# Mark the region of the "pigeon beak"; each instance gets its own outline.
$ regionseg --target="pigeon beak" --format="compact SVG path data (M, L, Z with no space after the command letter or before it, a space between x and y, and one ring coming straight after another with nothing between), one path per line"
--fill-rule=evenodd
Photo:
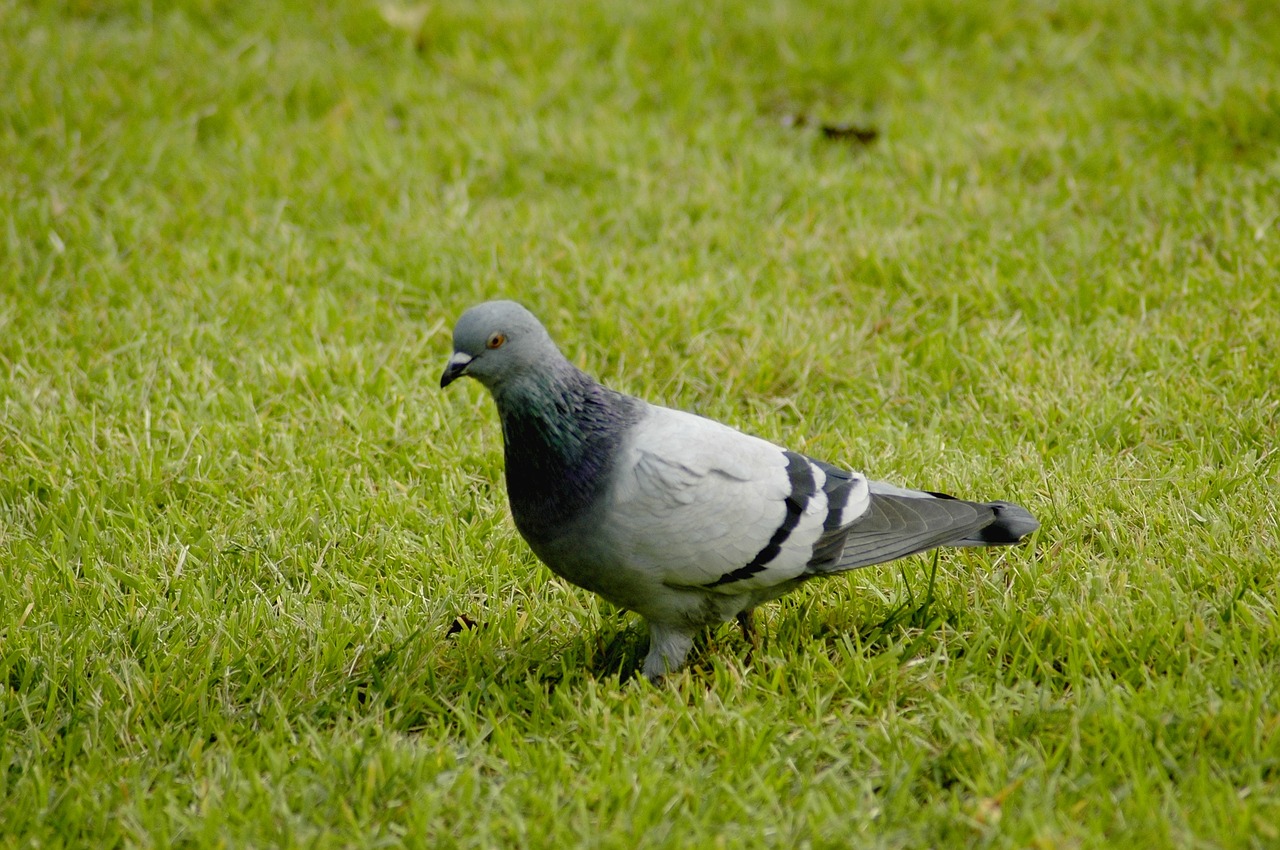
M440 385L442 389L446 387L456 379L466 374L466 369L474 358L466 353L455 351L448 361L440 380Z

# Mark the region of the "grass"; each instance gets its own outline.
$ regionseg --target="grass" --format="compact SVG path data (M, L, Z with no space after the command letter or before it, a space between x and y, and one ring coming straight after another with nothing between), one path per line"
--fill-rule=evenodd
M1280 845L1280 619L1276 597L1280 293L1280 16L1271 2L864 3L452 2L410 6L3 1L0 14L0 846L808 846L1259 847ZM753 654L730 625L707 636L688 670L658 689L628 678L646 642L635 620L548 576L517 536L506 513L497 422L479 386L437 391L452 320L471 302L504 295L533 306L576 361L616 387L701 413L888 480L1027 504L1045 523L1032 548L912 559L815 585L762 611L763 645ZM877 129L870 145L824 138L823 121Z

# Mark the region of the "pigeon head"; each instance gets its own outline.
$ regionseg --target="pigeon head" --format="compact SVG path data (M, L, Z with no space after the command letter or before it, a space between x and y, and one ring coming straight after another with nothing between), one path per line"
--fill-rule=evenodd
M454 350L441 377L441 388L464 376L475 378L493 392L531 371L543 369L562 358L546 331L534 315L517 303L510 301L490 301L471 307L459 318L453 333Z

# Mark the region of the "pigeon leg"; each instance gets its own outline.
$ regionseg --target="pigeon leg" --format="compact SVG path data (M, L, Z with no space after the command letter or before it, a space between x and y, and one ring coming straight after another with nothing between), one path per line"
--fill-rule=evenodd
M749 609L738 613L736 618L741 630L744 640L750 645L744 663L749 666L753 661L755 652L760 649L760 637L755 627L754 616L754 609Z
M674 627L658 623L649 622L650 647L642 666L643 673L652 682L656 684L668 673L676 671L683 663L693 643L693 636L687 632Z

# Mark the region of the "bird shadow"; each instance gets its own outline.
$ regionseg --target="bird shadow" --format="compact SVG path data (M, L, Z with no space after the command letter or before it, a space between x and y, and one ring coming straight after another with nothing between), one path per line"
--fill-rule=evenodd
M818 600L811 598L797 603L791 612L774 620L774 625L747 638L734 623L722 623L699 630L686 662L695 679L708 679L716 658L731 658L748 668L756 658L775 645L785 645L788 654L794 656L806 652L805 634L835 656L851 637L862 654L871 657L893 652L908 660L949 617L935 602L938 556L935 551L923 589L918 592L901 566L902 597L879 618L847 626L810 615ZM638 619L620 611L604 618L598 629L571 637L547 653L545 649L526 655L518 675L534 677L552 689L579 676L597 681L615 680L621 685L640 677L649 642L646 626ZM559 660L548 664L547 657L554 657Z
M621 611L605 613L597 628L566 637L536 635L496 651L483 623L461 615L449 624L424 625L346 672L346 690L355 694L347 709L362 712L384 707L394 725L406 732L437 727L441 721L480 734L473 727L484 716L534 715L545 709L545 701L565 687L574 692L590 683L624 685L643 679L641 665L648 648L648 631L640 619ZM794 659L816 649L835 657L847 653L850 641L858 653L870 657L895 652L905 663L948 617L935 603L936 557L922 594L915 591L903 572L903 592L899 601L878 618L851 625L811 615L817 598L796 600L751 640L741 635L736 625L728 623L699 631L687 661L688 681L712 687L717 665L726 662L748 668L756 664L788 663L770 650L785 646L785 657Z

